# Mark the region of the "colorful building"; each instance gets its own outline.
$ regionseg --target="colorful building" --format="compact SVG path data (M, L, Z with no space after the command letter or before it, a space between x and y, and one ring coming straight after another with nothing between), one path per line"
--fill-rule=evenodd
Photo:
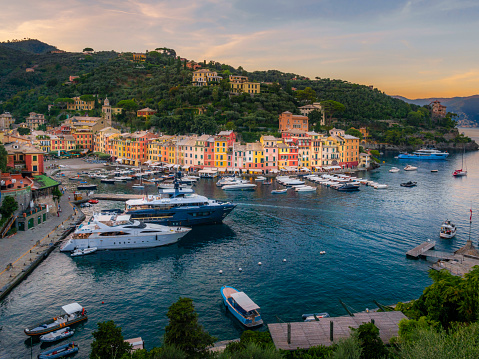
M15 123L15 120L9 112L6 112L0 115L0 130L2 131L10 129L11 125Z
M81 97L72 97L73 103L67 103L67 110L71 110L74 111L79 110L83 110L87 111L89 110L93 110L95 106L95 102L94 100L90 101L84 101L79 98Z
M41 150L30 144L13 142L15 143L4 144L5 150L6 150L8 155L7 166L19 170L21 170L22 174L30 176L43 174L44 170L43 158L44 152Z
M282 113L279 117L279 131L282 132L293 130L300 130L304 132L308 132L308 124L309 119L307 116L297 115L293 115L291 112L287 111Z
M45 119L43 114L38 114L34 112L30 112L28 117L26 119L26 124L29 129L30 127L30 130L34 130L38 129L38 127L45 124Z
M219 82L222 80L222 76L218 76L217 72L208 70L209 69L201 69L194 72L193 71L192 85L195 86L206 86L210 84L212 82Z
M157 111L147 107L137 111L137 117L145 117L145 118L152 115L156 114Z

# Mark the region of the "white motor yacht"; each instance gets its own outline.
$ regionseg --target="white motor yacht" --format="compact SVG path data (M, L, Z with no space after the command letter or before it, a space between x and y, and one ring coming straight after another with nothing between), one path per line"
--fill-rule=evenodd
M404 169L406 171L413 171L417 170L417 167L411 165L407 165Z
M248 183L239 183L237 184L232 184L223 186L222 189L226 191L236 191L253 190L255 189L257 185L256 184Z
M440 232L440 237L443 238L449 239L454 237L456 234L456 226L453 224L448 220L447 220L442 224Z
M392 173L396 173L400 171L400 169L396 167L393 167L388 171Z
M70 252L76 249L92 248L95 247L99 250L146 248L156 247L171 244L176 242L188 233L192 229L183 227L170 227L130 220L130 215L95 214L88 222L82 224L70 235L62 246L61 251L66 252Z

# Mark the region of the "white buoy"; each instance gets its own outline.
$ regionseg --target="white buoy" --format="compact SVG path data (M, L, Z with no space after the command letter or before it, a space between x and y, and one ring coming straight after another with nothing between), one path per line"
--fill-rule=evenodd
M258 262L258 266L259 264L261 267L262 263L263 262Z
M219 270L219 274L222 274L224 272L221 270Z
M286 262L288 260L284 259L283 258L283 262Z
M238 270L241 272L242 270L241 266Z

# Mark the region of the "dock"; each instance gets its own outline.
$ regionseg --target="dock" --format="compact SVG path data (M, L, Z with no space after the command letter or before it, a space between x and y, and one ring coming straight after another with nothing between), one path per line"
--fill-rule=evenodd
M406 252L406 256L417 259L421 256L425 256L424 255L426 252L431 250L435 247L436 243L435 241L429 241L423 243L416 247Z
M357 328L364 323L373 322L378 327L380 337L384 343L388 344L392 337L398 336L398 325L401 319L408 319L402 312L396 311L388 312L367 312L355 313L354 316L349 316L322 318L319 321L267 324L276 348L286 350L307 349L311 347L321 345L328 346L343 338L348 338L350 335L351 328Z

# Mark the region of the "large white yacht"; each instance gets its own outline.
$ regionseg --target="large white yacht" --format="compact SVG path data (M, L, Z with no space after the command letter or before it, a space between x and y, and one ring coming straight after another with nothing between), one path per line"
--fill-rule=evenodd
M171 244L176 242L188 233L192 229L183 227L169 227L161 225L145 223L136 220L132 221L129 215L101 214L95 214L89 221L80 225L67 239L60 249L64 252L79 249L95 247L99 250L104 250L146 248L156 247Z

